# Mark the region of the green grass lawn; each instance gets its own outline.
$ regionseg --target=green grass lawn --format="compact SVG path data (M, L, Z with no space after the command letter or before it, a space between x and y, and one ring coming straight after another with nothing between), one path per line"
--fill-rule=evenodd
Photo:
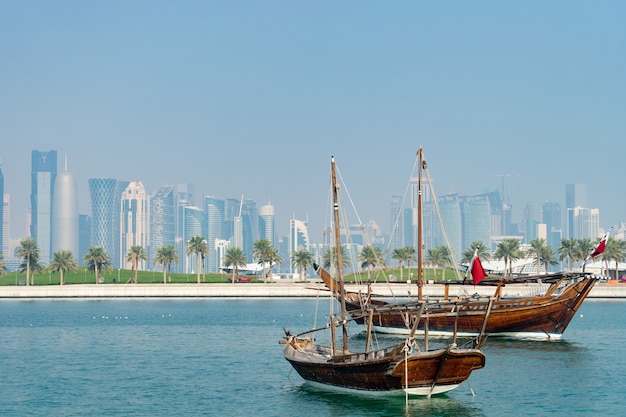
M81 267L77 272L70 272L65 275L65 284L95 284L95 274ZM127 283L131 276L131 271L124 269L114 269L100 274L106 284ZM163 271L137 271L138 284L163 284ZM0 276L0 285L6 286L17 285L23 285L26 279L26 273L10 272ZM36 273L34 277L35 285L59 285L60 279L59 273L50 273L46 271L40 273ZM230 274L208 273L200 276L200 283L229 283ZM188 274L172 273L170 283L197 283L197 274ZM393 274L400 282L400 274L398 268L390 268L383 271L377 271L376 282L386 282L380 274L384 274L388 277ZM424 281L434 280L435 271L431 269L424 269ZM356 274L348 274L345 278L346 283L355 282ZM250 283L263 283L261 275L253 277ZM361 282L367 280L367 272L360 272L358 278ZM449 269L444 277L448 280L454 279L454 275ZM409 275L409 270L404 270L402 279L403 283ZM417 275L417 269L411 269L414 279ZM437 270L437 280L441 280L441 271ZM374 282L374 274L369 279Z

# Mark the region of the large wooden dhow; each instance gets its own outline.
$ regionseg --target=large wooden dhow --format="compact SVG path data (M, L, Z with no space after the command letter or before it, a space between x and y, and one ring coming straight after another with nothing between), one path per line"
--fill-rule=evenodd
M454 333L465 336L478 335L483 329L484 313L491 301L493 304L484 329L491 337L497 336L530 339L560 339L581 305L599 279L590 273L576 272L561 272L508 281L509 284L526 283L537 288L547 285L547 289L538 294L515 297L502 297L502 290L505 283L499 280L493 297L488 298L475 296L461 297L447 297L429 300L426 306L426 313L455 312L459 313L457 317L442 315L432 315L428 317L428 328L432 335L448 335ZM388 302L368 294L348 292L346 305L349 312L357 317L356 322L362 325L370 323L376 331L385 333L408 334L415 325L413 316L407 313L400 307L413 305L415 301L401 302ZM374 314L371 318L360 315L362 309L394 305L398 307ZM326 271L316 266L319 275L329 288L337 288ZM426 327L426 318L422 317L417 326L418 334ZM489 285L488 281L482 283Z
M285 358L303 379L309 382L332 388L371 393L418 395L430 396L452 390L468 379L472 371L485 367L485 357L481 349L485 339L482 334L459 346L455 337L449 344L437 348L430 348L426 333L423 345L419 346L415 337L415 326L404 341L382 348L374 347L373 328L368 324L364 347L356 351L349 348L348 328L351 321L366 316L371 325L373 316L383 312L374 308L362 309L359 314L354 311L352 319L348 318L341 262L336 262L337 280L331 280L339 285L338 298L341 305L341 313L329 315L329 326L294 335L285 330L283 354ZM342 259L339 220L338 189L335 172L334 157L331 161L331 174L333 189L333 201L336 259ZM419 303L404 312L413 317L414 322L419 322L425 303ZM330 329L330 342L328 346L318 344L314 335ZM337 332L341 329L343 343L339 346ZM489 314L485 310L483 318ZM383 311L389 307L382 306Z
M444 298L426 303L426 313L416 325L414 315L405 313L407 308L416 302L388 302L370 293L347 292L342 284L334 281L325 270L314 264L315 270L335 296L343 296L349 313L361 324L371 325L378 332L407 334L415 327L420 332L429 331L433 334L448 335L455 333L462 335L478 335L483 329L483 323L488 306L494 302L483 330L491 336L505 336L523 338L559 339L597 281L596 277L584 272L567 272L536 276L515 280L498 279L494 284L488 281L476 252L469 267L476 283L497 285L494 296L490 298L469 296L447 297L449 284L445 284ZM417 251L417 301L422 302L423 274L422 192L423 175L430 185L430 178L421 148L417 154ZM504 285L532 281L550 285L543 293L514 298L502 297L502 289ZM608 232L585 261L603 252L608 236ZM370 317L361 316L361 311L382 306L389 308ZM455 316L433 313L458 313ZM434 195L431 185L430 192Z

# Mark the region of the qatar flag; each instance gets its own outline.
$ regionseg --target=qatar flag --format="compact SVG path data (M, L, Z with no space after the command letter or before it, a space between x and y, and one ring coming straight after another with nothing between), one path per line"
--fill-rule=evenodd
M473 284L476 285L480 283L487 275L481 263L480 259L477 254L476 250L470 266L470 270L473 280Z
M593 251L589 256L592 258L596 256L601 254L605 249L609 234L611 230L610 228L598 244Z

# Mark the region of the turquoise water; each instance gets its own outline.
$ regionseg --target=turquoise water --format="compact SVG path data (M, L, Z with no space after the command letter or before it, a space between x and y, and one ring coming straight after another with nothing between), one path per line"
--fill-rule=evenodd
M330 392L313 388L304 383L283 358L278 340L283 336L282 325L296 332L311 327L317 301L310 299L263 299L145 300L1 301L0 306L0 415L23 416L338 416L489 416L520 415L539 416L626 415L626 361L625 302L586 300L560 342L541 342L489 339L486 347L487 363L486 368L474 372L469 381L450 393L429 399L412 399L406 405L403 398L379 398Z

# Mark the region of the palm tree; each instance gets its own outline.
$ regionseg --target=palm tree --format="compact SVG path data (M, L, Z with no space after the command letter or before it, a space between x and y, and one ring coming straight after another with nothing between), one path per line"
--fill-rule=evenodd
M301 248L292 253L291 260L291 265L299 270L299 280L304 282L306 274L306 268L313 263L313 257L312 253L308 250Z
M4 256L2 252L0 252L0 276L7 272L7 270L6 265L4 260Z
M463 251L462 256L461 263L465 264L465 263L469 264L473 259L475 252L480 259L489 259L490 257L488 249L482 241L473 241L470 246L470 247Z
M49 270L54 273L58 271L60 274L60 285L64 285L64 278L65 272L74 272L78 270L78 266L76 261L73 256L72 252L68 250L60 250L52 254L53 258L49 266Z
M126 258L126 262L131 262L131 277L129 281L136 284L137 282L137 272L140 261L144 261L148 258L145 250L142 246L138 245L133 245L130 249L127 254Z
M111 269L112 265L111 260L109 256L104 250L101 246L91 246L88 251L88 252L84 257L84 262L89 270L95 273L96 279L96 284L100 284L99 277L99 271Z
M228 268L232 268L232 283L235 283L235 277L238 273L238 269L241 267L245 267L247 263L247 257L241 248L237 247L230 247L225 251L224 258L224 265Z
M368 245L363 247L359 255L359 261L361 261L361 267L367 269L369 281L371 270L377 266L384 266L384 261L382 258L382 252L380 248L372 245Z
M582 238L577 240L575 256L574 261L582 261L586 259L589 254L591 254L595 247L595 244L588 238Z
M272 247L268 255L267 260L269 264L269 269L268 267L269 275L269 279L271 282L272 278L272 269L274 264L280 264L284 261L283 260L278 251L276 248Z
M191 255L193 254L196 258L197 282L200 285L200 263L201 257L204 258L208 253L208 244L205 238L201 236L194 236L190 238L187 244L187 255Z
M329 269L336 265L337 252L336 247L332 247L324 253L323 258L323 265L324 269ZM346 249L343 246L341 250L342 258L342 267L347 268L350 264L350 260Z
M523 256L522 252L520 248L520 243L518 239L514 238L506 238L501 242L497 244L496 249L493 256L496 259L504 259L504 277L507 278L512 274L512 266L513 262L519 259Z
M252 257L257 260L258 264L262 266L262 274L264 284L267 280L265 266L268 261L271 254L273 248L270 241L267 239L259 239L253 243Z
M532 255L536 261L537 265L537 275L539 275L541 266L544 262L547 255L548 251L552 254L551 248L549 247L545 238L536 238L529 242L530 244L529 255ZM546 270L547 273L547 267Z
M576 260L577 256L577 240L573 238L572 239L564 238L560 242L560 246L556 252L560 255L558 260L562 261L567 258L568 266L568 270L571 271L572 269L572 262Z
M445 277L445 270L446 266L450 264L450 254L448 248L445 246L441 246L427 250L426 260L436 267L442 268L442 281ZM436 272L435 270L434 275L436 281Z
M626 241L619 239L619 240L609 236L607 240L606 247L602 255L602 260L606 262L607 277L609 274L609 261L615 261L615 279L618 280L619 278L619 262L626 260Z
M414 246L406 246L401 248L397 248L392 251L391 258L399 262L400 274L400 281L404 280L403 279L403 265L405 261L408 266L413 257L416 252Z
M16 248L16 255L24 261L20 267L21 271L26 271L26 284L27 286L31 284L31 273L33 270L33 264L38 264L39 258L39 248L37 247L37 243L35 239L31 237L32 238L25 238L20 241L20 246ZM34 286L34 277L32 283Z
M177 252L174 246L170 245L166 245L157 249L155 258L152 262L156 265L163 265L163 281L165 285L167 282L166 270L168 275L170 275L169 279L171 283L171 264L174 263L178 264L179 260Z

